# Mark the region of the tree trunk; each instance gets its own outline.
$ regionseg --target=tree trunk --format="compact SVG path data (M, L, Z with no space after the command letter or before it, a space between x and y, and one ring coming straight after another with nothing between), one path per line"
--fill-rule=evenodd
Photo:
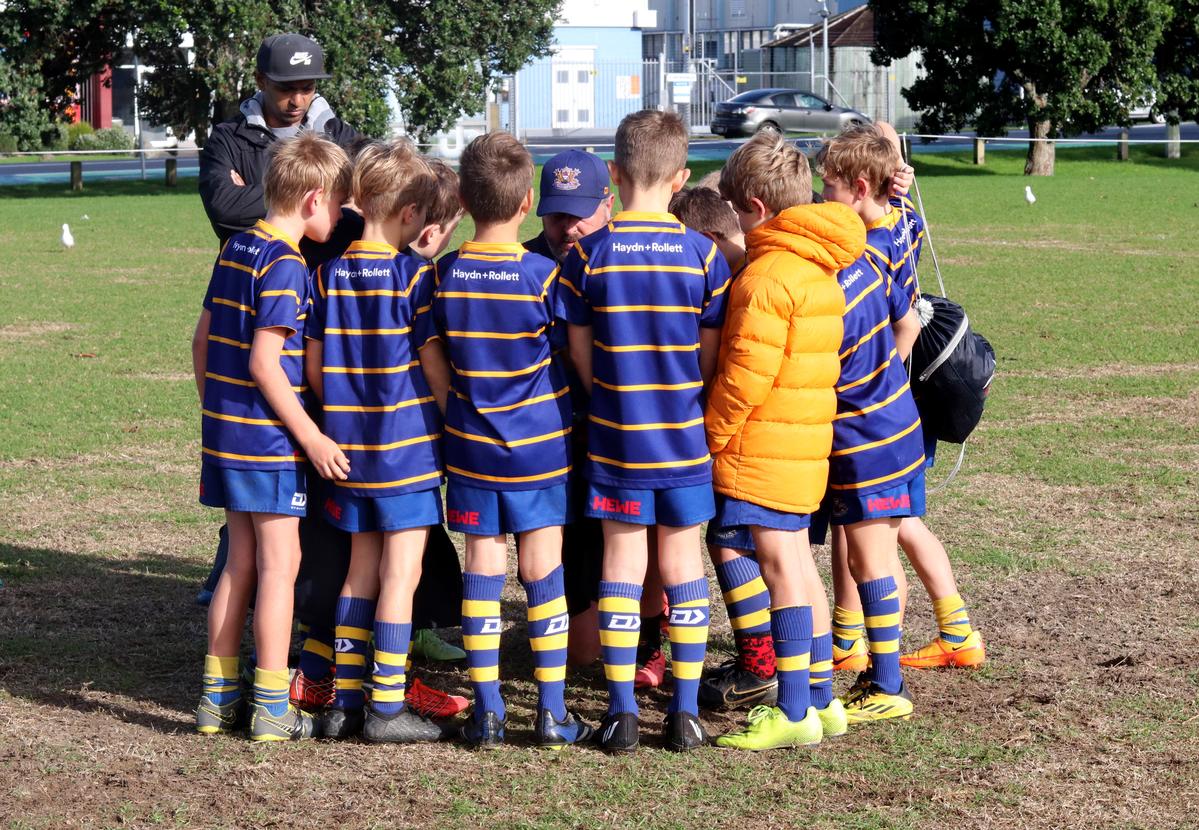
M1026 175L1047 176L1052 176L1054 172L1055 154L1055 143L1048 141L1034 140L1030 142L1024 171ZM1043 139L1048 137L1050 130L1051 122L1047 120L1036 121L1029 119L1029 131L1031 139Z

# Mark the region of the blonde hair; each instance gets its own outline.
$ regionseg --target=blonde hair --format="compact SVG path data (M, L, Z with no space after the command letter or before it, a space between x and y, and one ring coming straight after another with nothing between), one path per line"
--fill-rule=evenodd
M355 204L367 220L380 221L396 216L405 206L415 204L423 207L428 204L434 191L435 181L428 164L406 138L387 143L379 142L368 144L360 149L355 160L352 184L352 191Z
M345 196L349 193L352 170L347 153L334 142L320 134L306 131L293 138L277 143L272 149L264 184L266 204L270 210L280 213L295 213L301 209L306 193L321 188L330 196Z
M894 146L875 124L850 126L839 135L825 142L816 156L817 169L823 177L837 178L850 185L859 178L865 179L874 198L886 197L890 189L891 178L901 162Z
M740 233L737 217L729 205L713 188L696 186L682 190L672 197L668 211L691 229L727 240Z
M533 184L533 161L527 149L510 133L498 131L478 136L463 151L459 164L459 190L463 204L476 223L495 223L507 221L517 214L525 197Z
M654 110L643 110L624 117L618 127L615 140L614 164L630 185L645 187L668 180L687 166L689 131L677 113Z
M448 225L463 212L459 198L459 176L450 166L440 159L429 160L429 165L435 181L430 198L426 219L426 225L435 224L444 227Z
M719 190L722 197L731 202L740 210L749 211L751 199L758 198L770 211L777 212L793 206L810 204L812 200L812 183L810 166L805 155L775 130L767 130L758 133L734 152L721 172Z

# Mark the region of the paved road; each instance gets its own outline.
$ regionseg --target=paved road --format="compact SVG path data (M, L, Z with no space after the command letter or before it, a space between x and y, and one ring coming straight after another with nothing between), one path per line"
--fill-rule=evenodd
M33 184L64 184L69 181L69 161L32 161L0 165L0 185ZM592 134L583 136L541 137L529 138L528 144L536 162L542 163L561 150L571 147L591 147L602 156L611 157L612 135ZM141 160L85 161L83 166L85 187L88 181L139 179L142 175ZM726 158L744 139L737 140L698 138L691 143L691 158L701 160L720 160ZM968 140L945 139L926 145L913 140L912 149L915 153L956 151L963 149ZM1131 129L1131 139L1165 142L1165 125L1137 125ZM147 180L162 181L164 176L164 160L148 158L145 164ZM195 177L198 173L198 159L183 157L178 160L178 176ZM1119 135L1119 128L1109 128L1100 132L1078 137L1115 142ZM1182 124L1181 137L1185 140L1199 140L1199 124ZM1027 138L1027 131L1011 131L1010 138ZM1060 146L1074 146L1069 139L1060 142Z

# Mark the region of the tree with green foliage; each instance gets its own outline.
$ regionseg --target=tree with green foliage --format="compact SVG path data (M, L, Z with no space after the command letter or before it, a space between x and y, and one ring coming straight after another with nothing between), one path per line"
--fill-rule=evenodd
M1127 121L1128 107L1154 85L1156 74L1152 60L1174 11L1167 0L881 0L869 0L875 16L878 45L871 57L881 65L919 50L923 75L902 92L914 109L921 111L920 128L928 132L959 130L971 123L980 134L1002 135L1012 123L1026 123L1031 137L1041 139L1072 135ZM1052 176L1055 156L1053 142L1031 141L1026 162L1025 174Z
M150 119L172 126L180 136L194 130L201 143L211 124L233 116L240 101L254 92L253 70L257 46L267 34L293 30L315 38L326 52L326 68L333 76L318 87L341 118L368 135L383 136L389 125L388 91L393 88L409 129L422 134L445 128L462 114L483 110L486 93L500 76L514 72L532 58L548 54L561 0L347 0L126 0L11 0L0 11L0 45L14 66L24 67L41 82L32 86L52 120L62 115L71 103L71 90L122 52L129 33L140 62L154 69L144 76L140 102ZM186 35L191 36L191 50L180 48Z
M1199 0L1170 0L1174 15L1166 27L1154 60L1157 78L1154 88L1155 96L1154 111L1164 116L1171 125L1185 121L1199 120Z

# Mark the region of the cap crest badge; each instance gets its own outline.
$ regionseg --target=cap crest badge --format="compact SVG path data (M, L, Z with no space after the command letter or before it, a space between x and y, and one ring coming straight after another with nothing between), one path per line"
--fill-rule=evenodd
M554 175L553 188L560 190L572 191L581 187L581 182L579 177L581 172L578 168L566 167L562 167L554 170Z

